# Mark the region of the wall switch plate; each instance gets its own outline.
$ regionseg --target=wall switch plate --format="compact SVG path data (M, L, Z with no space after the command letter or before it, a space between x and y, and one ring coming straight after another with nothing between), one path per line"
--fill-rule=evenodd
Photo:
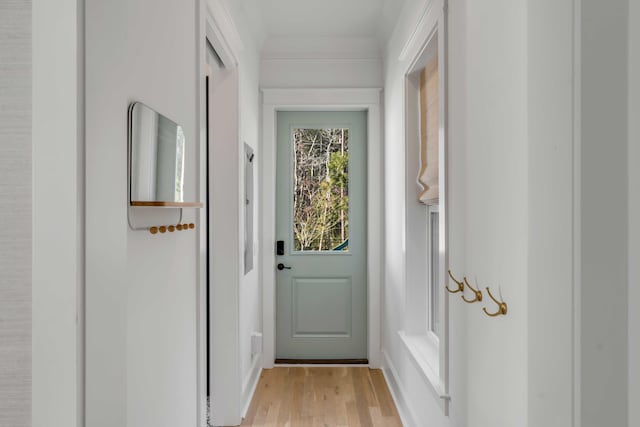
M262 349L262 333L257 332L253 332L251 336L251 350L252 358L257 354L261 353Z

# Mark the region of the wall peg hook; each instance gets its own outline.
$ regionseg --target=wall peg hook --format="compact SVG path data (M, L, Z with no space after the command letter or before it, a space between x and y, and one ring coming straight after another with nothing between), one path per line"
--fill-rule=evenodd
M469 303L469 304L477 302L482 301L483 296L481 291L478 289L472 287L469 283L466 277L463 278L465 284L474 294L474 298L472 299L467 299L464 294L464 291L461 296L464 302Z
M502 300L502 296L500 296L500 300L497 300L492 294L489 288L490 287L486 287L486 290L489 296L498 306L498 311L494 313L490 313L486 308L487 307L483 307L483 311L489 316L492 317L496 317L502 315L506 315L508 310L507 303Z
M147 228L150 233L155 235L159 233L163 234L168 232L172 233L176 231L187 231L191 229L195 229L195 223L179 223L175 225L161 226L152 226Z
M457 284L457 289L450 289L448 285L445 286L445 289L450 293L455 293L464 292L464 283L460 281L459 281L452 275L451 270L448 270L448 274L451 279Z

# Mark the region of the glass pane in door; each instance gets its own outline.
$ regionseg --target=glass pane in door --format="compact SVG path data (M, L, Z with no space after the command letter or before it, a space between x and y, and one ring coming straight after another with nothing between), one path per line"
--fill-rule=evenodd
M349 128L325 128L321 129L297 128L293 131L294 157L293 202L293 247L296 252L316 251L331 251L344 252L349 250Z

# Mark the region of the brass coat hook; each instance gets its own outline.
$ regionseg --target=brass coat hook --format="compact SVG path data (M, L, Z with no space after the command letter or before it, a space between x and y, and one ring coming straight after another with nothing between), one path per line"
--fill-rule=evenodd
M450 293L455 293L464 292L464 283L455 279L451 272L451 270L448 270L448 274L453 281L458 285L458 288L453 290L448 287L448 285L445 286L446 290Z
M491 313L487 311L486 307L483 307L483 311L489 316L492 317L496 317L502 315L506 315L508 310L506 302L505 303L502 299L502 295L500 301L495 298L492 294L489 288L490 287L486 287L487 292L490 297L498 306L499 307L497 312L493 313Z
M467 303L474 303L480 301L482 301L482 292L478 289L473 288L469 283L466 277L464 277L463 280L467 287L475 294L473 299L467 299L464 294L463 292L462 297L462 299Z

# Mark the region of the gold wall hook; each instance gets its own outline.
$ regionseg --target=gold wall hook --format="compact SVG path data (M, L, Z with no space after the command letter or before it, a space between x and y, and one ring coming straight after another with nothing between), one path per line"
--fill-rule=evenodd
M485 306L484 308L483 306L483 310L488 316L492 317L496 317L502 315L506 315L508 310L508 308L506 302L497 300L492 294L489 288L490 287L486 287L486 290L490 297L498 306L499 307L497 312L493 313L488 312L488 311Z
M448 270L448 274L453 281L458 285L458 288L453 290L448 287L448 285L445 286L445 289L450 293L455 293L464 292L464 283L455 279L451 272L451 270Z
M474 294L474 298L472 299L467 299L464 294L464 291L461 297L466 303L474 303L480 301L482 301L482 292L478 289L473 288L469 283L466 277L464 277L463 280L466 285Z

